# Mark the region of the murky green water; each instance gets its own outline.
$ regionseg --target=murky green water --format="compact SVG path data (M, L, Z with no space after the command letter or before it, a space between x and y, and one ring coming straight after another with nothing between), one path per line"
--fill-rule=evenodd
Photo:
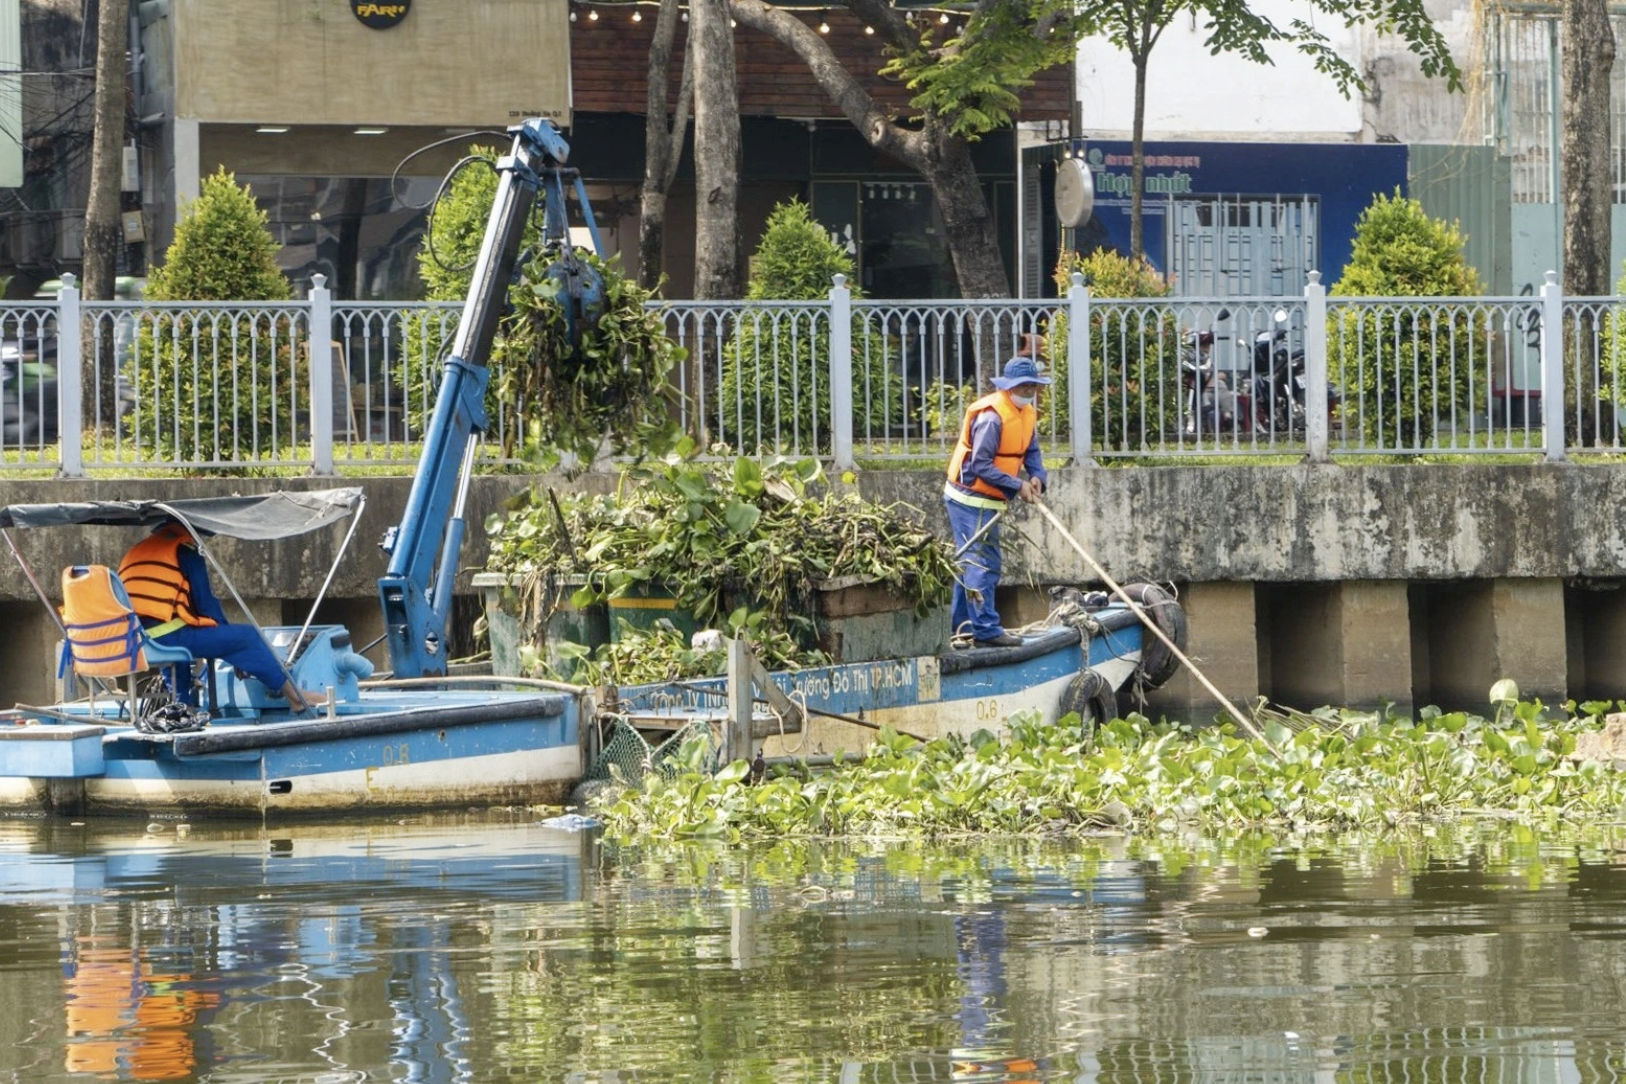
M1099 840L1062 846L1022 842L666 850L648 855L613 854L590 835L553 832L522 819L273 828L0 823L0 1080L431 1081L1594 1081L1626 1075L1626 859L1626 828L1544 839L1501 825L1419 836L1330 840Z

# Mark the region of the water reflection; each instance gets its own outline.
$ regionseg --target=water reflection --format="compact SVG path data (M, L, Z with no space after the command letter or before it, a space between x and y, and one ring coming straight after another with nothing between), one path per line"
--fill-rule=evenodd
M1622 1075L1626 958L1614 948L1626 926L1626 868L1608 829L1542 837L1502 825L1383 837L961 842L944 846L784 844L750 849L670 848L608 852L590 835L551 832L519 814L285 829L0 823L0 1081L112 1080L305 1081L879 1081L1046 1082L1603 1081Z

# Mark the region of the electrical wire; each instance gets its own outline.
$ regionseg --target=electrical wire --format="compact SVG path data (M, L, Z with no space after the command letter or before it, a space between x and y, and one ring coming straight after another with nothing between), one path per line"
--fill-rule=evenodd
M407 163L425 152L448 143L457 142L481 136L495 136L504 140L510 139L508 133L491 130L471 130L428 143L410 152L398 162L390 177L390 195L410 210L424 210L432 206L439 198L439 191L428 203L415 205L399 198L396 185L401 171ZM453 171L459 167L454 164Z

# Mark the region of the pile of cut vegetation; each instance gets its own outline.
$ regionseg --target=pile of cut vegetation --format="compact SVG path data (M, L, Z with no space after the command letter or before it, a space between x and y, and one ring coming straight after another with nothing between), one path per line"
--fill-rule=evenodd
M654 588L667 594L700 626L750 640L758 657L771 668L788 669L828 662L818 646L818 589L833 582L885 585L923 617L950 599L956 570L950 546L924 528L921 511L903 503L880 505L852 493L829 492L817 461L781 459L702 463L688 444L671 456L624 470L614 494L556 497L551 491L533 490L486 523L490 541L489 571L507 574L519 586L522 663L527 671L592 684L625 684L720 674L725 661L721 646L696 647L674 626L618 627L613 643L541 646L552 608L565 604L580 610Z

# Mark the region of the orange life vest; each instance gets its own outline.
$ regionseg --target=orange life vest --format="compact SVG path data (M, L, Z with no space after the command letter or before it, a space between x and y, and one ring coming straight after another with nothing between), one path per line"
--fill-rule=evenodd
M196 613L193 608L189 584L179 565L179 548L192 543L191 536L178 524L170 523L160 528L130 549L120 564L119 575L129 595L133 609L141 616L160 622L181 621L191 626L212 627L218 623L213 619Z
M966 412L956 447L948 467L948 478L954 484L966 488L962 478L963 469L971 454L971 437L974 420L984 411L993 410L998 413L1002 425L1000 440L993 462L997 469L1013 476L1018 476L1036 430L1037 412L1033 406L1019 407L1004 391L996 391L972 403ZM1008 500L1008 496L997 487L980 478L973 478L968 487L977 494L1001 500Z
M141 652L140 621L118 595L111 570L104 565L68 566L62 573L63 604L60 609L69 642L61 673L65 673L70 657L75 671L86 676L115 677L148 669Z

